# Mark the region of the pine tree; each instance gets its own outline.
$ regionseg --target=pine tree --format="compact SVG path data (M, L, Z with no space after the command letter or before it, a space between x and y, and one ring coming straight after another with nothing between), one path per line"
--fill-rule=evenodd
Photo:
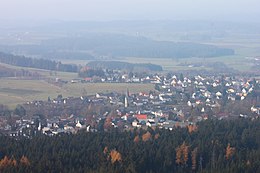
M157 140L160 136L160 134L158 132L156 135L155 133L154 139Z

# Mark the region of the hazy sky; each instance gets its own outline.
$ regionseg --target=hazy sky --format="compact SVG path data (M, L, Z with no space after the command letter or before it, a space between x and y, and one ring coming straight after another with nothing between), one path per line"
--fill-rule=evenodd
M0 19L3 20L29 20L27 21L38 19L51 20L100 20L104 21L109 20L120 20L124 19L131 20L140 19L138 20L151 19L149 20L158 19L168 19L172 20L181 19L196 19L229 20L258 21L260 17L260 0L0 0Z

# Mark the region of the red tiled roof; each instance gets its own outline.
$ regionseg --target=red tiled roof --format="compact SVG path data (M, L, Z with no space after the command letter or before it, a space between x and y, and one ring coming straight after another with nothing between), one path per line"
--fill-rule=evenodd
M136 117L139 121L140 119L143 120L147 119L147 115L145 114L140 114L136 115Z
M93 79L92 78L85 78L85 81L89 81Z

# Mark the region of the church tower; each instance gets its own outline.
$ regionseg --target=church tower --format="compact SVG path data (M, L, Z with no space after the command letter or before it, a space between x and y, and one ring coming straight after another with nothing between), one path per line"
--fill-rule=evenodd
M128 96L126 94L125 99L125 108L129 107L128 106Z
M125 95L125 108L129 107L128 106L128 102L129 92L128 87Z
M39 122L38 131L41 131L41 122Z

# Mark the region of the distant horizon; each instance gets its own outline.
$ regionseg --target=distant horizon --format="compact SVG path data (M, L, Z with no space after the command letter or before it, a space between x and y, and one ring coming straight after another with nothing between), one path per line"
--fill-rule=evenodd
M9 0L1 3L0 10L0 20L3 21L17 22L21 21L29 23L35 21L93 21L104 22L108 21L137 20L190 20L240 22L258 22L260 2L256 0L250 0L246 1L240 0L232 0L228 1L220 0L216 1L198 0L195 2L191 2L188 0L177 1L179 0L145 0L139 1L135 0L129 1L107 0L97 0L93 1L89 0L79 0L75 1L69 0L22 0L24 1L16 0Z
M145 22L194 22L204 23L202 22L208 23L213 22L211 23L226 24L251 24L259 26L260 25L260 21L240 21L224 20L220 20L200 19L121 19L101 20L72 20L52 19L33 19L29 20L27 19L17 20L13 20L1 19L1 17L0 16L0 20L3 25L0 28L13 27L42 27L46 25L64 23L64 24L69 23L90 23L88 24L94 23L98 24L113 23L128 22L132 23Z

